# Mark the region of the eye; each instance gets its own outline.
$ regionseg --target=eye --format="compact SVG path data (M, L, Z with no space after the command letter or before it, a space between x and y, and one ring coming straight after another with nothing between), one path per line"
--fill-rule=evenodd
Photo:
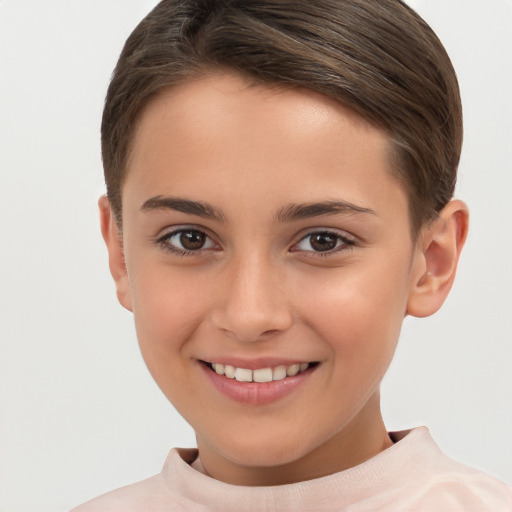
M354 246L355 242L347 237L343 236L338 233L327 231L320 231L318 232L310 233L304 237L293 247L292 251L298 251L322 253L336 252L350 246Z
M187 229L181 229L173 231L163 236L157 240L158 244L171 251L182 255L186 255L192 253L215 248L216 246L215 242L203 231L196 229L189 228Z

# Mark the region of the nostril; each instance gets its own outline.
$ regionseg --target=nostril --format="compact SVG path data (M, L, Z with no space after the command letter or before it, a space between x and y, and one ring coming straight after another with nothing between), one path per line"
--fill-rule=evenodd
M291 319L286 312L254 311L235 314L235 311L217 310L211 317L214 327L229 336L236 338L238 341L247 343L264 340L283 332L291 326Z
M276 334L280 332L278 329L271 329L266 331L261 334L262 337L268 337Z

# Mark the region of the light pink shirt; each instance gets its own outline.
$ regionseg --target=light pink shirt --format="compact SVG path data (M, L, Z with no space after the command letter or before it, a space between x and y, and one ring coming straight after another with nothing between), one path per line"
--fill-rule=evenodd
M441 452L424 426L413 430L392 434L397 443L373 458L357 466L335 474L313 480L293 484L270 487L249 487L226 484L202 474L189 465L197 458L197 449L172 449L161 473L148 479L108 493L76 508L71 512L173 512L188 511L285 512L289 511L398 512L512 512L512 490L505 484L486 474L451 460Z

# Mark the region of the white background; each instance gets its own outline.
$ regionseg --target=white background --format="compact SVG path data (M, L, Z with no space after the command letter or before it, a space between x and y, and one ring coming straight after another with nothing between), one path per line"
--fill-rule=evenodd
M111 72L126 36L155 2L148 0L0 0L0 512L63 511L98 494L158 472L170 447L194 445L193 433L162 396L144 366L137 347L131 316L117 304L99 231L96 201L103 189L99 142L99 128L103 99ZM426 320L407 319L399 350L383 386L384 414L390 429L401 429L426 423L443 449L452 456L512 483L512 0L410 0L442 38L458 70L465 108L466 132L458 194L468 202L472 213L471 233L454 291L441 312Z

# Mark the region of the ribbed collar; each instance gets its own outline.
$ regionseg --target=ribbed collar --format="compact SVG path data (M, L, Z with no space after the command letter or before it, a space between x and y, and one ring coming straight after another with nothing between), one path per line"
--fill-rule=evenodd
M344 508L356 503L361 504L366 501L371 511L371 501L376 500L380 503L393 499L393 495L404 491L399 475L407 475L406 481L413 481L431 473L445 458L431 437L427 427L420 427L413 430L391 433L395 444L371 459L357 466L335 474L299 483L267 487L254 487L230 485L216 480L193 469L190 464L197 456L197 449L172 449L167 459L161 475L172 494L181 496L185 503L204 506L205 510L265 511L308 510L323 511Z

